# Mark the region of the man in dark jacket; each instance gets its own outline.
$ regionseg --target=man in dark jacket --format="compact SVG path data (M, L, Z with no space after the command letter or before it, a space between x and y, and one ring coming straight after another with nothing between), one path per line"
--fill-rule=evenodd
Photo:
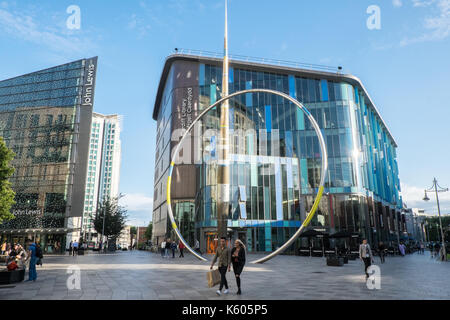
M224 293L228 295L228 284L226 278L226 272L231 270L231 254L230 250L226 245L226 238L222 237L220 240L220 245L217 249L216 253L211 265L210 269L213 269L214 264L218 260L218 268L221 275L221 280L219 290L216 291L217 295L221 296L221 291L225 285L225 289Z
M167 239L165 249L165 257L168 258L169 256L169 251L171 247L171 240L169 239Z
M171 245L170 249L171 247L172 253L172 258L175 258L175 254L177 247L177 245L175 241L172 241Z

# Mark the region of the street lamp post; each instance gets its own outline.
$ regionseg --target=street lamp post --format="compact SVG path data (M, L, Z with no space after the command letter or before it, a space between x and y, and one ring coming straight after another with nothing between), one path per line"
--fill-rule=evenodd
M440 207L438 193L441 192L447 192L449 188L443 188L438 185L437 179L435 177L433 180L433 185L430 189L426 189L425 191L425 195L423 199L424 201L428 201L430 200L427 195L427 191L430 192L434 191L436 195L437 206L438 210L440 228L442 244L443 253L444 257L444 261L447 261L446 250L445 242L445 238L443 230L441 216L440 211ZM439 186L439 190L438 189Z

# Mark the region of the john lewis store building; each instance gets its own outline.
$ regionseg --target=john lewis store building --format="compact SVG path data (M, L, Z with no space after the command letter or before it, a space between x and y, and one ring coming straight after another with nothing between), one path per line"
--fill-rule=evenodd
M401 212L402 204L396 157L396 144L386 125L359 79L330 70L312 70L241 61L232 58L229 71L230 93L246 89L263 88L281 91L299 100L309 109L321 128L327 145L329 166L324 195L311 226L327 234L344 231L366 238L373 243L378 241L395 242L404 229ZM246 242L250 251L271 252L285 242L298 229L312 205L318 186L321 166L318 139L309 121L294 105L275 95L258 93L242 95L230 100L230 130L243 130L244 134L233 137L231 148L230 205L228 227L230 237L238 237ZM174 54L166 59L159 86L152 117L157 121L157 143L155 157L153 228L153 243L160 243L164 237L172 237L170 220L167 215L166 184L171 153L177 142L171 140L172 135L178 136L180 129L186 129L203 109L220 99L222 76L222 59L196 55ZM212 160L216 159L217 136L205 138L206 129L219 129L220 108L215 108L202 118L201 125L194 130L191 148L192 159L201 154L202 161L176 165L172 181L172 204L176 221L184 237L192 244L198 239L203 252L213 250L217 221L217 161L204 161L206 153ZM305 243L306 239L300 240L290 249L291 253ZM336 244L327 240L325 246L332 247Z
M79 239L85 193L86 175L97 65L97 56L89 59L84 59L9 79L0 81L0 135L16 155L10 164L16 169L10 180L12 187L16 194L12 212L16 218L0 223L0 240L15 243L24 243L27 237L39 242L45 253L62 253L72 239Z

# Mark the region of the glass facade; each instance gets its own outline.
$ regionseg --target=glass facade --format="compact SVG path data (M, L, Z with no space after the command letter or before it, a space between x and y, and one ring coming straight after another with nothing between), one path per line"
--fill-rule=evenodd
M65 236L68 230L68 221L81 216L80 203L75 203L74 192L80 188L75 180L86 173L84 165L88 154L82 151L87 148L80 147L89 133L80 133L84 127L83 121L90 122L92 114L92 106L81 109L85 92L87 72L90 65L96 65L96 57L88 61L82 60L3 81L0 81L0 134L15 154L12 165L16 170L10 180L15 194L15 204L12 209L15 218L0 225L0 235L19 238L27 233L40 241L45 251L50 252L64 248ZM93 91L89 91L89 100L92 104ZM94 77L95 72L88 75Z
M248 89L262 88L276 90L294 97L305 105L319 124L327 145L329 168L325 186L325 194L311 225L331 233L343 230L358 234L372 241L387 240L396 229L395 224L381 225L384 221L394 221L402 206L396 158L396 145L361 84L352 78L329 73L300 70L291 70L261 65L247 65L242 62L231 63L229 82L230 93ZM252 93L238 96L230 100L231 157L229 228L235 237L244 235L250 251L272 251L283 244L301 224L311 208L319 184L321 165L318 139L309 121L297 107L281 97L265 93ZM174 131L190 124L179 126L180 119L188 119L184 105L186 87L178 85L177 80L181 69L177 64L189 63L190 72L197 75L188 85L199 90L194 100L198 106L192 116L221 98L222 70L221 61L203 61L198 62L174 61L168 71L156 108L158 125L155 180L154 222L162 221L153 236L158 237L171 233L167 221L164 195L171 149L175 144L169 142ZM195 163L196 186L194 214L190 216L195 225L189 232L202 242L208 242L201 230L210 231L217 227L217 135L205 138L209 129L219 129L220 108L213 108L203 119L198 134L200 141L192 152L202 154L200 163ZM244 188L246 196L244 206L239 205L239 188ZM175 182L172 191L184 186ZM290 250L302 245L300 240ZM175 213L179 203L174 200Z

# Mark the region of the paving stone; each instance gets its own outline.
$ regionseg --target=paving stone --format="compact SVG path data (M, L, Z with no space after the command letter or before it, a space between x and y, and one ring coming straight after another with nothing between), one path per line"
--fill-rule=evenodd
M116 254L100 254L92 253L80 257L58 256L46 256L44 266L38 269L38 281L19 283L13 289L0 289L0 300L9 299L57 300L61 299L78 300L111 299L115 300L138 299L238 300L253 299L299 299L303 300L316 299L350 299L354 300L367 299L447 299L450 295L450 286L445 285L442 279L447 279L450 269L450 263L439 262L429 258L429 254L423 255L414 254L403 257L388 257L385 264L379 265L381 273L381 290L371 290L367 288L362 263L358 260L337 268L327 267L325 258L311 258L292 256L280 256L262 265L247 264L241 276L243 295L237 297L235 278L232 272L226 274L231 294L219 297L214 293L218 288L207 288L206 273L209 269L208 265L187 254L184 259L164 259L158 254L139 252L120 252ZM67 268L72 265L77 265L81 271L81 290L67 290L68 277ZM262 256L250 253L246 259L252 261Z

